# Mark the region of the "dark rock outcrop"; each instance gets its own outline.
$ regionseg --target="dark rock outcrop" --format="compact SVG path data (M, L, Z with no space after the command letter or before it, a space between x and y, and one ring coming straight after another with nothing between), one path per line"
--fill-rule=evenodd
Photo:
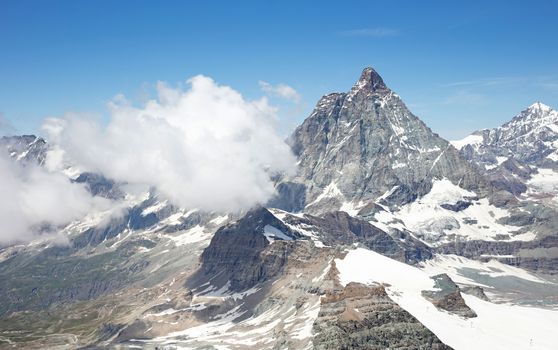
M466 305L459 288L446 273L430 277L435 281L434 291L423 291L422 295L431 301L433 305L438 308L460 316L466 318L470 318L477 317L476 313Z
M291 247L287 242L282 242L280 237L276 237L279 241L275 242L271 247L268 239L264 234L267 227L271 227L282 232L287 237L291 239L298 239L300 235L288 227L265 208L257 208L247 213L244 217L237 221L220 228L213 237L209 245L203 252L201 256L201 268L189 283L189 287L194 288L209 281L214 285L223 285L229 282L231 291L240 291L248 289L260 282L271 279L279 273L285 264Z
M473 204L471 203L473 202L466 201L462 201L460 200L453 204L447 203L442 204L440 205L442 208L456 212L458 212L466 209Z
M479 286L462 286L464 287L459 287L460 291L463 293L474 296L482 300L486 301L490 301L488 297L486 295L483 288Z
M303 211L306 203L306 188L304 184L292 182L280 182L276 187L276 195L270 199L266 205L268 207L275 208L279 208L286 211L291 212L298 212Z
M124 193L113 180L108 179L99 174L86 172L79 175L74 181L77 183L85 183L87 186L91 194L93 195L115 200L124 198Z

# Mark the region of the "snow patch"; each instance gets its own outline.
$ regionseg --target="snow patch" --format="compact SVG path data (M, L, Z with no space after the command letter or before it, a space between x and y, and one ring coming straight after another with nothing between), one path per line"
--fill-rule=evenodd
M343 196L342 192L340 191L335 182L331 182L330 184L326 186L321 194L311 203L306 206L309 206L313 204L318 203L322 200L326 198L333 198L341 196Z
M288 241L293 239L277 228L271 225L265 225L263 234L271 244L272 243L277 239L281 240L285 240Z
M361 200L360 202L355 204L354 202L343 202L339 210L347 213L352 216L356 216L360 210L364 205L364 204Z
M551 169L539 168L537 174L532 175L531 179L526 183L530 188L530 192L553 192L558 191L558 172Z
M212 233L205 231L205 227L197 225L192 228L188 230L183 233L176 236L170 236L171 240L176 244L174 245L179 246L196 243L207 240L211 237Z
M468 145L472 145L473 146L481 144L483 141L483 136L481 135L474 135L474 134L466 137L460 140L449 141L456 149L460 150L464 147Z
M518 227L500 224L498 220L509 215L507 210L491 205L487 198L476 200L476 194L451 183L447 178L434 181L430 192L413 202L405 205L395 212L386 211L378 212L374 217L377 222L370 222L389 232L390 227L413 232L416 237L431 245L438 245L444 243L444 236L454 234L465 239L496 240L508 236L510 240L520 240L525 241L534 239L536 234L529 232L513 236ZM470 202L469 206L457 212L451 211L441 206L445 204L455 204L459 201Z
M211 220L210 219L210 223L215 224L213 225L219 226L226 221L229 217L228 215L222 215L224 216L219 216Z
M151 213L155 213L167 206L168 202L166 199L165 201L161 202L157 202L157 203L151 206L146 208L142 211L141 216L146 216Z

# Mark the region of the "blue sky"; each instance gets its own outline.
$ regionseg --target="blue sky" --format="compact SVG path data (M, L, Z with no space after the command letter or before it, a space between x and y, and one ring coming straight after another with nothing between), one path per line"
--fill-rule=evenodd
M414 113L420 117L435 131L449 139L461 138L476 129L497 126L537 100L558 108L558 1L546 1L241 1L234 3L227 1L4 1L0 1L0 112L4 120L4 133L38 133L44 117L59 116L68 111L106 113L106 102L121 92L131 99L140 100L159 79L174 84L198 74L208 75L221 84L230 85L248 98L262 97L259 81L292 86L302 96L298 103L275 99L271 101L280 106L281 128L286 133L307 116L321 95L335 91L348 91L364 66L373 66L381 74L388 85L400 95Z

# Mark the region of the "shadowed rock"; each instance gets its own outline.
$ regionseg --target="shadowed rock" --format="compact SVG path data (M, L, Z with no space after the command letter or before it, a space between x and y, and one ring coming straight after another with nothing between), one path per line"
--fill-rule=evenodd
M470 318L477 317L476 313L468 307L461 295L459 288L447 274L442 274L431 277L435 282L434 291L422 291L422 295L431 301L433 305L440 309L447 311L465 318Z

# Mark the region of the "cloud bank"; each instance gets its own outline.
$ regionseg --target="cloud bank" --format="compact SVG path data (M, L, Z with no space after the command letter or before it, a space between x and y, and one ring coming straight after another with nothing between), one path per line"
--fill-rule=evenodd
M54 238L56 234L56 226L63 225L80 218L93 210L106 208L108 201L102 198L92 196L83 185L74 183L61 173L52 173L39 166L31 164L24 166L13 160L4 152L0 152L0 191L1 195L0 206L0 245L9 245L14 243L30 241L40 236Z
M149 101L141 107L134 106L121 95L109 104L110 118L107 125L80 115L67 115L62 118L52 118L46 121L43 128L52 147L46 160L50 169L60 168L69 163L75 164L83 170L101 173L109 178L135 185L154 186L158 192L179 206L215 211L235 211L245 209L266 201L274 194L274 187L270 176L280 173L292 173L295 169L295 158L284 141L275 130L277 109L269 105L266 98L248 102L236 91L229 87L218 85L210 78L200 75L188 80L188 89L173 88L164 83L157 83L157 98Z

